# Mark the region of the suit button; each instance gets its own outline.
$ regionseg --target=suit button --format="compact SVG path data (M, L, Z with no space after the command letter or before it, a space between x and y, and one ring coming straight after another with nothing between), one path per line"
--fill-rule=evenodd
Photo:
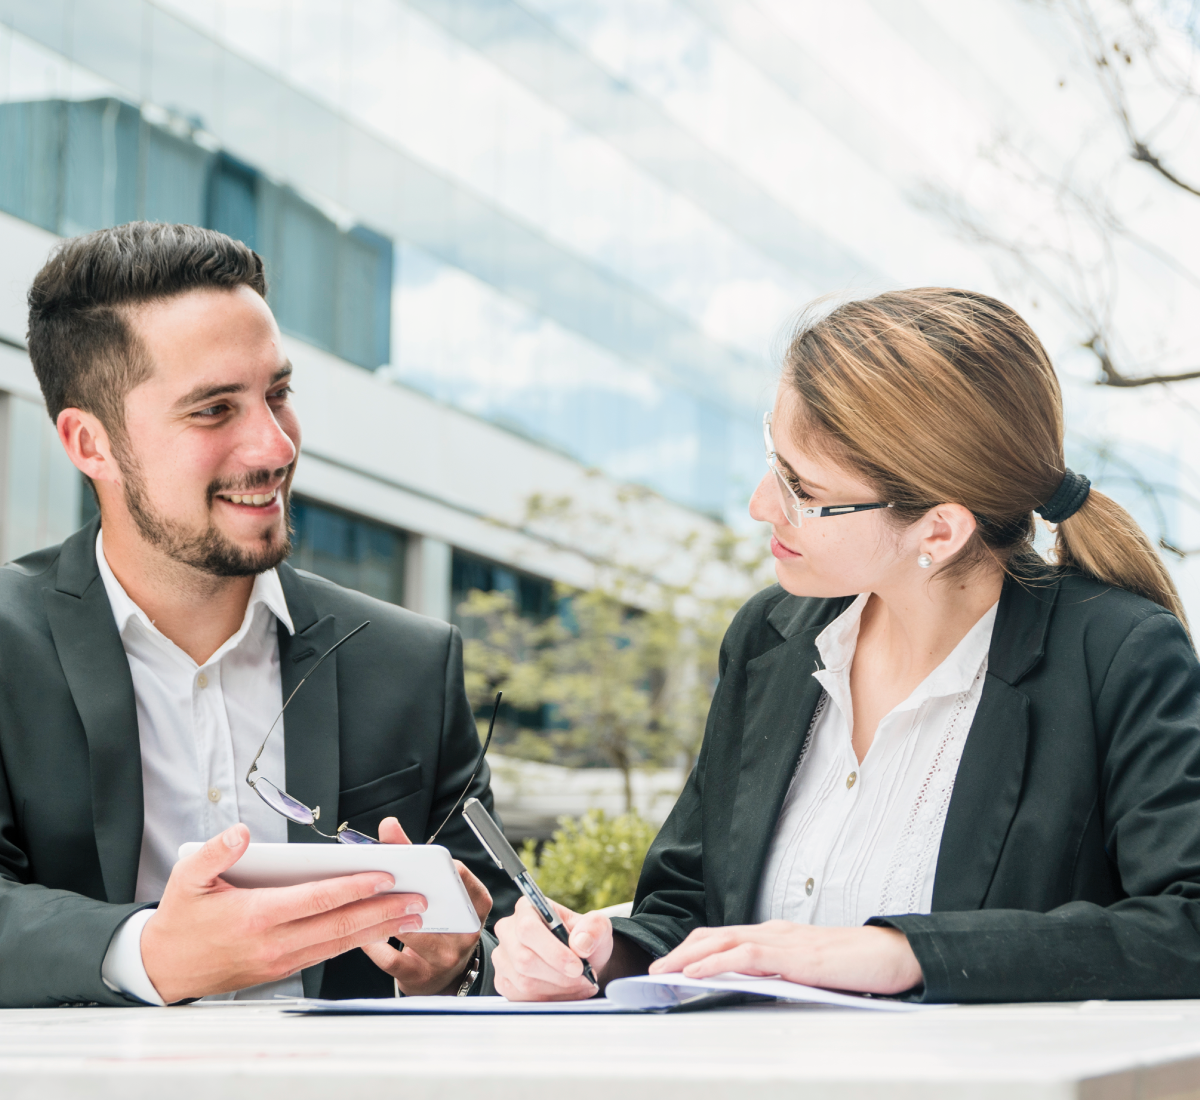
M857 779L857 773L853 771L848 776L846 780L846 786L848 790L854 786Z
M208 799L213 803L218 803L221 799L222 795L220 790L214 787L208 790Z
M806 880L805 887L806 896L811 896L815 886L815 880L811 877Z

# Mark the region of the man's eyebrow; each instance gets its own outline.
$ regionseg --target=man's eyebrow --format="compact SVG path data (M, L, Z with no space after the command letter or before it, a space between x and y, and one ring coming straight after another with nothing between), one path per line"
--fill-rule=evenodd
M782 456L776 455L778 460L796 480L813 489L823 492L828 492L826 488L798 474Z
M247 387L240 383L209 385L203 384L188 392L175 403L175 408L183 408L219 397L241 393L245 391Z
M175 408L184 408L220 397L242 393L248 388L242 382L218 385L201 385L188 392L175 403ZM270 385L274 386L293 375L293 368L291 362L287 362L276 371L271 380Z

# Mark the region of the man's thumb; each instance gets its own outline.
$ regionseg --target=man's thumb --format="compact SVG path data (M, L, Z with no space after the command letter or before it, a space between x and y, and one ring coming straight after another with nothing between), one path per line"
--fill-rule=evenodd
M182 861L180 868L186 881L197 886L209 885L226 870L235 864L245 851L250 838L248 829L243 823L237 823L209 840L196 852Z

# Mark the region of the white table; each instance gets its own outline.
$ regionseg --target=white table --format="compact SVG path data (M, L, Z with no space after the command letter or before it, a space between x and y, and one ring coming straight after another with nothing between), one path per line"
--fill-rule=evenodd
M61 1009L0 1011L0 1095L6 1100L56 1100L61 1097L179 1100L226 1098L469 1100L653 1100L883 1098L915 1098L1145 1100L1200 1097L1200 1001L949 1008L926 1013L890 1014L800 1006L743 1007L690 1014L554 1017L294 1017L275 1005L219 1004L163 1009Z

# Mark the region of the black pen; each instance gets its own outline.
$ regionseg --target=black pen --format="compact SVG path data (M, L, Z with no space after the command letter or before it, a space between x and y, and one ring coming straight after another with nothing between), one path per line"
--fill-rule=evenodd
M569 947L569 932L556 911L543 894L521 860L491 816L477 799L471 797L464 805L463 816L493 861L510 876L521 891L543 918L556 938ZM583 959L583 976L598 988L598 983L587 959Z

